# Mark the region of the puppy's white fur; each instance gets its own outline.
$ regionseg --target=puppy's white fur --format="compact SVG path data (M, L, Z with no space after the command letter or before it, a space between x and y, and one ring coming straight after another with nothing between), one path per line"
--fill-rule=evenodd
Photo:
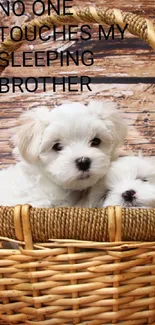
M150 157L134 156L126 156L128 157L123 157L111 163L111 165L106 176L95 185L90 191L84 203L83 199L83 206L90 207L104 207L108 206L119 205L125 207L155 207L155 159ZM135 192L134 197L132 201L128 201L123 198L123 193L131 190Z
M105 175L111 161L116 157L118 149L123 142L126 134L126 127L122 118L119 114L116 104L109 102L93 102L86 106L81 104L75 103L66 104L56 107L50 111L46 108L38 108L23 114L20 121L20 125L16 128L14 137L15 151L20 157L20 162L0 172L0 205L30 204L33 206L43 207L60 206L74 206L79 199L80 191L92 186ZM75 162L79 157L88 157L91 161L91 165L89 171L79 171ZM95 137L101 138L101 143L99 147L91 147L91 140ZM58 141L61 145L61 151L55 151L53 147Z

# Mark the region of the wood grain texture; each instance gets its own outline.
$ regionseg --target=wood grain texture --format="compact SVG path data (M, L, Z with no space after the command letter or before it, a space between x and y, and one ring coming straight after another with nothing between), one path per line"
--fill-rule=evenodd
M119 103L121 112L123 112L129 126L129 133L125 145L122 149L122 154L126 154L126 152L142 150L145 155L155 155L155 85L138 83L140 84L91 84L92 92L86 91L74 93L62 92L62 87L55 93L52 92L52 88L49 84L45 93L41 91L41 84L37 91L31 94L26 92L24 93L16 92L14 95L11 91L6 94L1 94L0 99L0 169L15 162L12 152L12 146L10 142L10 128L14 127L20 114L24 111L42 105L47 105L50 109L56 104L60 104L69 100L86 103L91 99L108 99ZM154 53L146 44L134 37L128 34L124 41L118 39L113 41L98 41L96 36L97 30L95 25L92 31L93 39L87 43L87 48L91 49L95 55L95 63L93 67L73 66L60 68L56 62L51 68L14 68L8 67L2 75L7 77L18 76L25 77L36 76L68 76L73 74L80 75L88 75L92 77L105 76L114 76L121 77L123 76L154 77L155 66ZM132 0L128 3L124 0L119 0L119 8L127 11L131 11L148 17L155 21L155 16L152 7L152 1L142 0ZM33 51L40 50L56 49L64 46L64 42L60 40L55 43L42 43L37 40L34 44ZM84 42L72 42L66 41L68 48L73 51L78 50L82 51L85 47ZM118 0L109 3L109 0L96 0L96 6L118 7ZM30 50L28 44L25 44L17 53L18 62L20 62L22 50ZM2 20L4 25L12 24L15 17L11 17L9 21L6 19ZM30 9L32 1L25 1L27 12L31 15ZM95 3L92 0L85 1L84 5L90 5ZM75 0L72 5L81 5L81 0Z
M154 51L146 44L141 40L134 36L129 34L129 32L125 32L125 40L120 40L120 34L115 28L116 38L112 41L110 36L109 41L103 40L98 40L97 26L91 26L92 40L85 42L79 40L78 42L72 41L67 41L63 42L60 37L59 41L53 42L51 40L47 42L41 42L39 39L33 42L29 42L23 45L16 53L16 62L22 65L22 61L21 59L23 51L45 51L49 50L58 51L64 50L64 47L74 53L77 49L81 54L86 48L94 52L94 65L90 67L84 67L80 61L79 67L72 63L71 63L69 67L60 67L60 63L59 60L53 62L51 67L27 67L17 68L8 66L3 73L3 76L12 76L29 77L30 75L35 77L44 76L53 76L58 75L58 76L75 74L80 75L84 72L85 74L93 77L98 76L139 76L143 77L150 76L154 76L155 63L154 56ZM126 11L130 11L145 16L155 22L155 16L152 10L152 2L145 0L140 1L138 0L132 0L128 4L123 0L119 1L119 7L117 0L114 0L113 2L98 0L94 3L94 1L84 1L84 5L94 5L104 7L118 7ZM32 19L32 1L25 1L25 6L28 14ZM17 18L11 17L11 26L14 24L21 24ZM80 0L73 0L72 5L82 6ZM10 23L7 18L4 25L9 27ZM109 31L109 27L104 26L105 30ZM45 35L48 36L52 32L46 32Z
M63 103L69 101L76 101L86 103L93 99L105 100L111 100L117 102L120 107L120 111L124 114L124 118L126 119L129 126L129 133L124 146L120 154L124 154L132 152L137 152L142 149L145 155L155 155L155 111L154 107L155 97L155 85L136 84L130 85L125 84L121 85L115 84L110 85L100 84L92 84L92 92L85 91L81 93L74 94L70 93L63 93L60 85L60 92L53 94L49 85L46 94L38 91L34 94L25 93L21 95L21 93L12 94L12 93L4 95L0 97L0 168L15 162L15 160L12 155L12 147L9 138L11 134L9 129L15 126L19 115L26 110L43 105L47 105L50 110L54 105Z

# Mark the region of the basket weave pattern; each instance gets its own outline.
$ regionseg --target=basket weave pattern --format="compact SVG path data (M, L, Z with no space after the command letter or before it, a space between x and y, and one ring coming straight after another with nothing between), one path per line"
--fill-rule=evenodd
M155 242L140 242L132 241L136 236L140 236L142 240L146 239L154 239L155 209L150 210L144 209L125 209L110 207L106 209L78 209L70 208L48 209L38 209L27 206L0 207L0 237L8 236L19 240L20 250L0 249L0 324L75 324L83 325L114 324L128 325L133 324L155 324ZM80 240L83 235L82 227L87 235L87 241ZM98 232L98 241L93 241L96 237L94 229ZM121 242L122 237L127 238L131 241ZM79 240L68 239L74 237ZM148 217L147 228L145 225ZM44 238L47 243L42 243ZM50 238L52 234L55 239ZM42 228L44 223L46 227Z

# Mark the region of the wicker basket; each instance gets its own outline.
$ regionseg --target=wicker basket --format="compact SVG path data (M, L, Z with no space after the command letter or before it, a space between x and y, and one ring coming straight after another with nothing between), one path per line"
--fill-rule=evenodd
M34 208L26 206L6 207L0 208L0 236L6 236L19 241L19 250L0 249L0 272L0 324L78 324L82 325L115 324L132 325L155 324L155 242L150 241L155 239L155 209L123 209L119 207L103 209L86 209L68 208L46 209Z
M106 209L83 209L69 208L39 209L26 206L6 207L0 207L0 240L7 240L18 241L19 249L15 250L1 248L0 253L0 324L26 324L49 325L64 324L92 325L111 324L132 325L155 324L155 209L122 209L118 207L110 207ZM122 27L128 24L128 30L133 34L138 36L149 44L153 48L155 48L155 30L153 24L148 19L115 9L89 7L84 9L74 8L70 10L74 15L70 17L53 15L40 17L24 24L22 30L27 26L30 34L34 25L40 27L46 24L51 28L55 24L95 23L118 24ZM0 51L4 51L9 54L21 46L24 41L24 36L22 41L14 42L8 38L0 45ZM14 33L14 39L18 34L18 28ZM0 72L4 70L2 66Z

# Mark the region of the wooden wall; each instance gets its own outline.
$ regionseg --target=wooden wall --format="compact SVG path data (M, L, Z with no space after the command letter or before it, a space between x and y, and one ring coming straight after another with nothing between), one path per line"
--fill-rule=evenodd
M155 65L155 53L147 44L126 32L125 35L125 41L120 40L118 32L116 39L107 41L104 40L100 41L97 38L97 26L92 26L92 39L86 43L79 40L78 42L72 41L63 42L60 40L54 43L51 41L47 43L43 43L38 40L31 44L24 44L16 53L16 58L20 64L23 51L42 51L59 49L60 52L64 47L73 52L76 50L82 51L86 47L94 53L95 61L93 67L86 67L81 64L78 67L72 64L68 67L60 67L58 62L53 63L52 67L36 68L19 68L7 67L3 73L2 77L25 77L56 76L89 75L93 81L91 85L92 91L90 92L85 89L83 92L62 92L62 87L59 85L59 91L53 94L52 86L48 85L46 93L42 91L42 86L34 93L30 93L26 92L22 93L19 91L15 93L10 92L5 94L0 94L0 168L15 162L11 154L12 150L9 139L10 133L9 129L15 125L18 117L22 111L35 107L46 104L49 108L56 104L59 104L69 100L78 101L86 103L91 99L109 99L118 103L120 108L128 122L129 128L129 133L123 150L136 152L142 148L145 155L155 155L155 84L148 80L147 77L154 77ZM152 9L152 1L148 0L130 0L130 2L123 0L114 0L109 2L108 0L96 0L96 6L114 7L133 12L143 15L155 22L155 16ZM11 26L17 21L13 16L8 19L2 19L4 26ZM32 18L32 13L30 10L32 1L25 0L27 10ZM84 5L94 5L94 0L85 0ZM81 5L81 0L73 0L73 5ZM138 82L132 79L132 77L139 77ZM96 82L100 77L100 83ZM125 78L125 84L122 78ZM107 82L106 76L109 78Z

